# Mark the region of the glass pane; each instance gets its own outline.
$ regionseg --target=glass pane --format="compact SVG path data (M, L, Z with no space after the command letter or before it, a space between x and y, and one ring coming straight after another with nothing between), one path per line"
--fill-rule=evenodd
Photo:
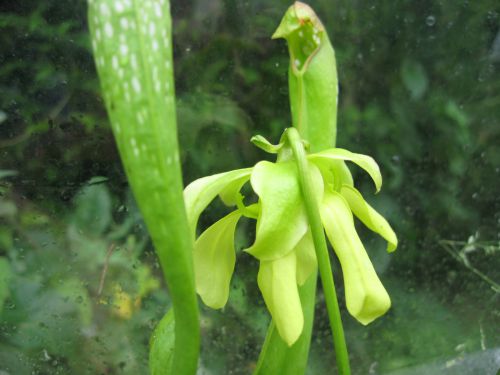
M393 303L388 313L367 326L360 325L346 310L342 272L333 251L331 257L353 374L415 375L420 374L496 374L500 366L500 201L498 196L500 183L500 9L497 1L358 2L317 0L310 3L320 17L335 48L340 83L337 147L372 156L380 166L384 183L381 192L375 196L371 178L358 167L350 168L362 196L390 222L400 241L396 253L387 254L385 242L356 221L356 228ZM147 374L149 342L154 327L172 305L151 240L131 192L110 127L92 55L85 0L2 2L0 13L0 374ZM249 139L258 133L276 145L291 120L288 91L288 49L284 40L270 39L290 3L285 1L172 0L174 70L180 154L185 185L200 177L255 165L260 160L276 159L251 144ZM255 219L241 218L236 231L236 267L225 308L215 311L200 303L202 342L199 374L252 374L271 320L256 282L259 262L245 251L255 239ZM319 286L307 374L336 374L336 364L323 290ZM199 230L205 229L231 211L216 200L200 217ZM245 185L246 205L257 201Z

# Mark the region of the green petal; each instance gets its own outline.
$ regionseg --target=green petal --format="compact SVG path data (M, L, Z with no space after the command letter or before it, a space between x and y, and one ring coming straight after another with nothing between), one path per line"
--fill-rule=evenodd
M230 182L224 189L220 191L219 195L224 204L228 206L232 206L236 205L239 199L241 194L239 193L244 184L249 180L249 175L245 175L235 180Z
M296 278L296 267L297 261L295 253L291 253L279 259L271 261L261 261L258 276L258 284L263 296L264 300L281 337L289 346L293 345L299 337L303 329L304 321Z
M344 160L328 160L327 162L318 160L315 164L320 170L323 177L325 183L330 183L332 188L336 191L340 191L341 186L344 185L353 186L354 184L351 173Z
M256 236L254 244L245 250L260 260L271 260L283 257L293 249L307 231L308 226L306 214L302 201L295 163L290 162L276 163L262 161L255 166L251 176L251 183L255 192L259 197L261 208L257 223Z
M327 150L321 152L309 155L308 159L318 164L341 160L347 161L351 161L365 170L370 175L374 182L377 193L380 189L382 184L382 179L379 167L375 160L369 156L366 155L353 153L347 150L338 148L335 148ZM344 170L341 174L348 176ZM339 168L334 165L333 168L337 169Z
M353 187L343 185L341 189L341 194L346 200L354 214L371 230L377 233L381 236L388 242L387 251L390 252L394 251L397 247L397 243L398 243L396 235L389 224L382 215L381 215L366 202L358 190Z
M348 167L345 162L346 161L338 161L337 164L333 170L335 180L340 184L336 187L339 188L344 184L349 186L353 186L354 184L352 175Z
M272 144L264 137L260 135L256 135L251 138L251 142L257 147L268 153L275 154L276 154L280 151L284 144L283 142L280 143L276 145Z
M311 233L309 229L304 236L297 245L294 250L297 258L297 281L298 285L302 286L306 282L310 275L314 273L317 268L317 260L314 246Z
M195 243L193 257L195 274L196 290L205 304L210 307L215 309L222 308L226 303L228 299L230 282L235 266L234 234L237 223L241 216L240 211L234 211L211 226L204 232L200 236Z
M260 260L271 260L280 258L292 251L308 229L308 223L298 180L297 169L295 162L288 162L272 163L264 161L258 163L254 168L251 178L251 183L254 190L259 197L261 208L257 221L256 236L254 244L245 250ZM319 202L322 198L323 186L321 175L318 169L311 164L311 173Z
M389 309L391 304L389 296L379 279L355 229L352 215L347 202L338 192L325 193L321 211L322 221L329 239L341 264L344 278L346 301L348 311L360 322L365 325L382 315Z
M252 168L246 168L227 172L201 178L194 181L184 189L184 197L187 215L192 232L196 232L196 228L199 217L201 213L218 194L224 193L224 198L227 202L231 202L230 193L236 194L234 186L241 187L249 178Z

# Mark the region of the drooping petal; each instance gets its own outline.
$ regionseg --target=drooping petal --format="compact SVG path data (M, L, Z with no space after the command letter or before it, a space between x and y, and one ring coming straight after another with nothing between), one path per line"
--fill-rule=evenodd
M334 166L333 170L334 178L336 182L336 185L337 189L344 184L349 186L353 186L354 184L352 175L348 167L345 162L346 161L338 161Z
M377 193L380 189L382 184L382 177L378 165L372 157L366 155L354 153L347 150L338 148L334 148L309 155L308 159L315 163L321 164L322 163L329 163L333 161L343 160L346 161L351 161L365 170L371 177L374 182Z
M351 173L344 160L335 160L321 161L317 160L315 164L320 170L324 180L325 184L329 184L334 191L340 191L340 189L343 184L353 186L354 184Z
M304 284L312 273L316 270L317 266L317 260L314 247L312 236L309 229L304 236L297 245L294 250L297 258L297 282L300 286Z
M254 167L251 178L251 183L254 190L259 197L261 208L257 222L255 243L249 248L245 250L260 260L271 260L280 258L292 251L297 244L307 231L308 223L299 184L296 164L292 162L271 163L263 160ZM311 175L318 200L321 201L323 192L323 183L319 170L311 163Z
M238 199L240 199L240 191L243 186L249 179L249 175L245 175L241 177L232 181L225 186L223 190L220 191L219 195L221 199L226 206L233 206L237 204Z
M355 216L359 218L369 229L377 233L381 236L388 242L387 251L390 252L394 251L397 247L397 243L398 243L396 235L390 225L382 215L381 215L366 202L358 190L353 187L344 185L342 187L340 192L347 202Z
M264 300L281 337L289 346L293 345L303 331L304 319L297 285L296 274L296 266L297 261L295 253L292 252L287 255L279 259L270 261L261 261L258 276L258 284L263 296Z
M210 307L215 309L222 308L226 303L228 299L230 282L235 266L234 234L237 223L241 216L240 212L236 210L215 223L202 233L195 243L193 256L195 275L196 290L205 304Z
M348 204L338 192L329 192L325 194L321 211L322 220L328 237L341 264L344 280L347 309L358 321L365 325L382 315L389 309L391 304L389 296L379 279L355 229L352 215Z
M244 182L248 180L251 174L252 168L247 168L218 174L198 179L189 184L184 190L184 197L189 224L193 232L196 232L196 228L199 217L201 213L217 195L224 191L224 197L227 202L231 202L229 191L231 191L230 186L237 185L240 189ZM235 193L234 188L231 192Z

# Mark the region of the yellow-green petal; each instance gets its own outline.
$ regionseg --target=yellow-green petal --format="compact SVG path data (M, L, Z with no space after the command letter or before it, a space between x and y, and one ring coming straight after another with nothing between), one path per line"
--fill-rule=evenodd
M195 274L196 290L205 304L210 307L216 309L224 307L228 299L230 282L234 270L235 264L234 234L237 223L241 216L240 211L234 211L211 226L195 241L193 257Z
M220 198L226 206L235 206L240 198L240 191L243 186L249 179L249 175L246 174L241 177L233 180L229 183L220 191L219 196Z
M298 291L296 276L296 265L297 261L295 253L292 252L287 255L279 259L270 261L261 261L258 276L258 284L263 296L266 305L281 337L289 346L293 345L302 333L304 322L303 314Z
M346 164L344 160L336 160L338 161L328 159L328 161L321 161L317 160L314 165L318 167L323 177L324 182L329 185L332 189L336 191L340 191L341 186L345 184L346 185L353 186L354 184L352 175L349 169Z
M344 280L347 309L351 315L364 325L368 324L385 313L389 309L391 304L389 296L379 279L354 226L353 217L348 204L338 192L326 192L324 198L321 213L323 223L328 237L341 264Z
M341 189L341 194L346 200L355 216L359 218L369 229L377 233L381 236L388 242L387 249L388 253L394 251L397 247L398 241L396 235L390 225L382 215L381 215L366 202L358 190L353 187L344 185Z
M317 268L317 260L315 252L314 244L312 238L311 232L309 229L304 236L297 245L294 250L297 258L297 282L301 287L314 272Z
M184 190L184 198L189 224L193 233L195 233L198 220L201 213L217 195L224 191L226 192L225 196L226 200L229 200L229 196L227 193L228 185L235 184L241 188L244 182L249 179L252 169L253 168L247 168L245 169L235 170L198 179L189 184Z
M300 187L298 181L296 164L292 162L272 163L263 160L255 166L251 176L251 185L258 196L261 207L257 223L255 243L246 251L260 260L271 260L280 258L292 251L297 244L307 231L308 225L306 214L302 201Z
M339 148L333 148L321 152L309 155L308 159L315 163L321 164L322 163L328 163L335 162L339 160L350 161L362 168L369 174L375 185L377 193L382 185L382 178L379 167L373 158L369 156L361 154L353 153L347 150ZM338 166L334 164L332 167L338 170ZM347 177L347 174L343 170L342 174Z
M336 185L337 189L344 184L349 186L353 186L354 184L352 175L348 167L345 162L346 161L338 161L336 166L333 169L334 178L336 182Z

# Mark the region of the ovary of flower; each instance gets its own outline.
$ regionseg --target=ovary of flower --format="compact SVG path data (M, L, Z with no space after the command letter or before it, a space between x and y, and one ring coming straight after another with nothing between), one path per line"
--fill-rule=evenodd
M213 308L221 308L228 302L230 281L235 265L234 234L240 216L248 216L257 219L255 243L245 251L259 260L260 264L257 281L267 307L283 340L290 346L297 340L303 330L303 316L297 285L302 285L317 267L315 252L301 193L296 166L292 159L274 163L263 161L258 163L252 168L232 171L202 178L187 186L184 193L189 222L195 233L199 215L218 194L228 206L238 206L235 210L208 228L195 240L194 261L197 291L204 303ZM351 175L344 161L351 161L367 171L374 181L376 190L380 189L382 181L378 165L371 157L339 149L331 149L308 156L315 193L318 199L323 224L328 238L341 264L343 270L347 308L351 315L363 324L367 324L385 313L390 308L390 299L374 269L354 227L353 213L370 229L381 235L388 243L388 251L393 251L397 245L396 237L387 221L363 200L361 195L354 187ZM243 206L240 190L249 180L254 191L259 197L258 203L248 207Z

